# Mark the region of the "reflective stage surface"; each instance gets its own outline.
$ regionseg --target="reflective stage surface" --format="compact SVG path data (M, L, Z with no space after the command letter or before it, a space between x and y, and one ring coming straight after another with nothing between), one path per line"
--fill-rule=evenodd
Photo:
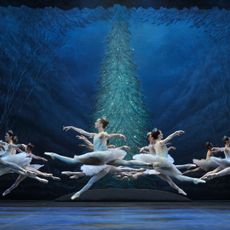
M9 230L14 229L28 229L38 230L61 229L65 230L76 229L165 229L169 230L190 229L220 229L224 230L230 229L230 201L212 202L191 202L181 203L177 202L165 203L116 203L99 203L93 202L89 203L81 202L55 202L14 202L4 202L0 203L0 229L5 229Z

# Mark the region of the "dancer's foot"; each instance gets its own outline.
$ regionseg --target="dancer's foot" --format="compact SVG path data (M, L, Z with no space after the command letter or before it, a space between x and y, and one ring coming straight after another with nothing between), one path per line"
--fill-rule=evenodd
M212 180L213 179L218 175L215 173L211 174L210 174L203 178L206 180Z
M11 191L8 189L1 195L4 196L8 195Z
M189 169L196 167L198 166L195 164L191 164L193 163L189 164L186 164L186 168Z
M193 183L196 184L202 183L206 183L206 181L202 179L194 178Z
M74 174L75 174L75 172L69 171L62 171L61 174L64 175L70 176Z
M44 152L44 155L50 156L52 159L55 159L55 156L58 154L51 152Z
M74 175L69 177L71 178L69 179L78 179L82 176L78 175Z
M49 180L45 179L39 177L36 177L36 178L39 182L47 184L49 182L47 181Z
M181 189L178 189L178 193L183 195L186 196L187 196L187 193Z
M82 193L79 192L75 193L75 194L71 196L71 200L73 200L79 198L81 194Z
M58 177L52 175L51 178L52 179L58 181L62 180L60 179L62 178Z

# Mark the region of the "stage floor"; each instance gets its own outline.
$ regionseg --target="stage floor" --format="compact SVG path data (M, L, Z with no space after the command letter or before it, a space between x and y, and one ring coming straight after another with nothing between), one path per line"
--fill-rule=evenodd
M13 230L11 229L22 230L48 230L53 229L57 230L84 229L152 229L170 230L213 229L230 230L230 201L194 202L147 202L145 203L117 202L49 202L45 201L27 202L6 201L0 203L0 229Z

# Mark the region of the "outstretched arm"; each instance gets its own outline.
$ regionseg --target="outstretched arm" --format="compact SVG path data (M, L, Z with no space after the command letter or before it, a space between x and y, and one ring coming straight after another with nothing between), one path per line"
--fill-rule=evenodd
M139 151L140 153L144 153L149 152L149 146L145 146L139 149Z
M90 133L82 129L72 126L64 126L63 129L64 131L68 131L72 129L73 130L81 134L90 138L93 138L95 134L96 133Z
M167 143L174 138L174 137L183 135L185 132L183 130L179 130L171 134L166 138L161 141L162 142L165 144Z
M172 150L170 151L175 151L176 149L176 147L172 146L171 145L168 149L168 151Z
M224 152L225 148L223 147L214 147L211 149L213 153L220 152Z
M30 153L30 156L34 159L41 160L45 162L49 161L46 159L46 158L38 156L34 154Z
M94 149L92 148L94 147L91 141L88 141L90 140L85 137L86 136L81 135L77 135L76 138L78 138L78 139L83 141L84 142L86 147L90 149Z
M115 133L109 134L105 132L101 134L101 137L104 137L110 139L115 137L116 138L120 138L125 140L126 139L125 135L117 133Z

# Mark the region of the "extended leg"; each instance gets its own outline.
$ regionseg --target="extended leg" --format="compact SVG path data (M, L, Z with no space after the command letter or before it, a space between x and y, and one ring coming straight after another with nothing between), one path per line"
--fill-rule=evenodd
M124 166L137 167L141 166L142 167L151 167L152 165L153 164L142 162L143 161L131 160L123 160L119 159L108 163L108 164L116 166Z
M37 169L33 169L35 168L31 169L31 171L35 173L37 176L41 176L46 178L50 178L54 180L62 180L58 177L53 176L53 174L51 173L47 173L40 171Z
M218 172L224 169L220 166L215 169L206 173L206 174L201 177L201 179L207 179L209 176L210 175Z
M83 193L89 189L91 186L92 188L92 185L105 176L110 170L111 169L107 169L107 168L103 170L97 174L92 177L91 178L88 182L81 190L74 194L71 198L73 200L77 198Z
M193 182L194 184L203 183L207 183L203 180L198 178L196 178L185 176L181 174L173 176L178 180L188 182Z
M184 174L188 174L189 173L202 171L198 166L197 168L188 170L182 173Z
M5 166L10 168L10 169L16 173L23 175L25 175L27 171L18 165L14 163L7 161L3 161L5 160L0 159L0 163Z
M75 172L67 171L63 171L62 174L65 175L70 176L71 179L80 179L78 178L82 177L86 176L86 174L82 172Z
M52 152L45 152L44 154L49 156L53 159L56 159L68 164L74 164L79 163L79 162L76 157L72 158L63 156Z
M188 169L196 167L196 165L194 164L184 164L182 165L175 165L177 169Z
M207 175L207 177L205 178L209 179L213 179L217 177L225 176L226 175L230 175L230 167L228 167L218 172L214 172L214 173Z
M7 195L17 187L18 187L21 182L25 179L26 179L26 176L19 175L16 180L14 184L9 188L3 192L5 193L2 194L2 196L6 196Z
M178 193L186 196L187 195L185 191L184 191L174 183L172 179L168 176L166 175L161 175L163 174L159 175L158 175L161 179L165 181L174 189L178 191Z

